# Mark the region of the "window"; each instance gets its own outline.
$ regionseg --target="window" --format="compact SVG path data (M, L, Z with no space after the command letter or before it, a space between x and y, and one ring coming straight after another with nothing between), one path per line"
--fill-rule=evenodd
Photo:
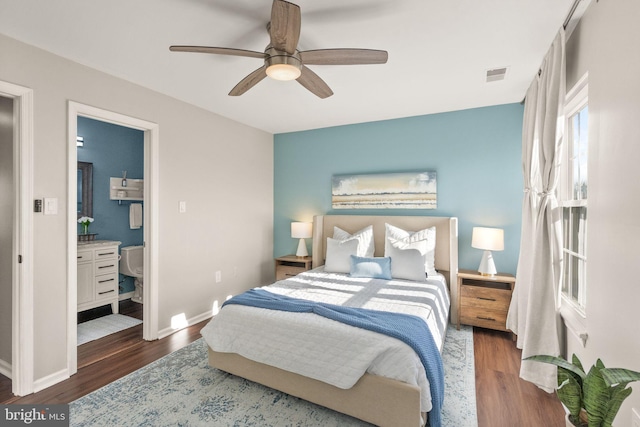
M565 140L559 190L559 199L562 210L563 224L563 267L562 290L565 299L569 301L580 314L585 315L586 298L587 230L588 162L588 89L587 76L585 75L568 94L565 106L566 125Z

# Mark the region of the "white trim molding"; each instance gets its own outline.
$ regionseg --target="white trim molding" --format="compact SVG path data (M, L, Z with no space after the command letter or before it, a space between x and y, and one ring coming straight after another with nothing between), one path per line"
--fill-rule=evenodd
M12 273L13 279L12 296L12 392L16 395L21 396L33 393L34 381L34 329L33 288L33 214L32 210L33 190L33 116L34 106L32 89L6 82L0 81L0 95L14 99L14 136L13 151L15 188L13 234L13 261Z
M159 193L158 189L159 175L159 126L155 123L72 101L68 101L68 231L68 251L67 272L69 280L68 289L68 329L67 360L69 375L77 373L77 263L76 208L75 204L77 191L76 165L77 161L77 118L80 116L144 131L144 227L143 234L145 250L144 255L144 276L145 284L143 316L143 340L154 340L158 338L158 281L159 263L158 254L159 218Z
M38 392L56 384L65 380L69 378L69 374L67 369L65 368L39 379L34 382L34 392Z
M128 299L129 299L134 296L135 293L132 291L130 292L124 293L119 295L118 300L121 301Z
M562 295L561 300L560 314L568 331L578 339L581 341L582 347L585 347L588 339L587 320L583 313L579 310L577 306L564 295Z
M158 339L162 339L170 335L188 327L208 319L213 317L213 311L208 311L187 319L186 323L182 327L175 329L171 327L167 327L158 332Z

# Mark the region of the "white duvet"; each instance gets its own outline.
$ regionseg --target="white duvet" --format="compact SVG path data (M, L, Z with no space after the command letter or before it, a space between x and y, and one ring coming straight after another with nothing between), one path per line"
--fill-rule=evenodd
M405 343L395 338L344 324L312 313L294 313L237 305L227 305L200 331L205 340L212 349L219 352L237 353L249 359L322 381L343 389L351 388L365 372L394 379L417 386L421 389L421 412L431 411L431 396L424 368L417 354ZM416 315L427 322L440 351L443 345L449 309L449 296L443 276L430 277L427 283L417 283L401 280L391 280L352 278L347 275L326 273L319 268L262 288L270 292L320 302Z

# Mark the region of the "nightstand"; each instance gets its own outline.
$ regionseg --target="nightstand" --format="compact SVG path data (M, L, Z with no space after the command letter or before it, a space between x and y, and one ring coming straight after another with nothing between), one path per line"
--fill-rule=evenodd
M457 328L464 324L503 331L507 331L506 320L516 279L512 274L499 273L494 276L484 276L475 271L467 270L458 270L458 311Z
M308 256L304 257L300 257L293 255L288 255L275 258L275 262L276 280L282 280L296 275L300 273L311 269L312 265L312 257Z

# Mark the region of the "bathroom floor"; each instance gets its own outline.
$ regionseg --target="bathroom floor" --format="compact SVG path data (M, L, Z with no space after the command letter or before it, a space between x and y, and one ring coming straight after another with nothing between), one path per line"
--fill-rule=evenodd
M128 349L137 345L143 341L143 325L141 324L94 341L89 342L78 347L78 368L85 367ZM129 299L119 302L119 312L124 315L143 320L143 305L133 302ZM112 314L111 306L109 305L78 313L78 323L80 323L111 314Z

